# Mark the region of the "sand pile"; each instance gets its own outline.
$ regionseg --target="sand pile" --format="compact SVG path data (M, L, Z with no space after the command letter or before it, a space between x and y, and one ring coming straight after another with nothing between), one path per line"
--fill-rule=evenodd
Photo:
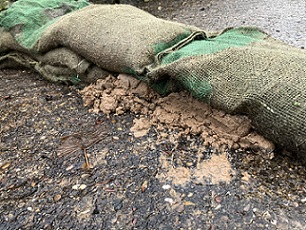
M205 145L211 147L218 152L222 152L227 149L244 149L249 148L266 150L270 151L274 149L274 145L269 141L255 132L252 128L251 122L246 116L236 115L230 115L218 110L212 108L207 104L195 99L187 92L172 93L166 97L162 97L149 88L146 84L129 75L121 74L117 77L111 75L104 79L101 79L80 91L85 105L90 107L90 111L97 113L102 112L106 114L122 114L128 111L139 115L134 120L134 126L130 128L136 138L146 135L152 127L159 133L160 138L164 138L168 136L170 130L177 130L181 135L199 135L203 140Z

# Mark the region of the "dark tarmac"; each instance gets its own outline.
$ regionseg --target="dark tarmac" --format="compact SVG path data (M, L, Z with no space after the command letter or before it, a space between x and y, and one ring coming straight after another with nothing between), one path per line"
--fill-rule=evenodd
M288 152L263 152L250 150L238 151L228 151L226 155L231 168L230 180L218 183L211 178L204 178L200 181L195 178L196 174L183 183L169 173L181 168L194 173L200 164L217 155L211 148L204 146L200 137L188 136L175 139L176 130L169 130L169 136L160 140L157 130L153 129L144 137L136 138L132 135L130 130L137 115L129 113L120 116L89 113L75 87L53 84L41 79L37 74L22 70L5 70L0 73L0 229L211 229L306 229L306 166ZM120 1L124 3L131 2L159 17L195 25L206 30L219 30L229 26L248 25L259 26L274 36L292 45L304 48L306 41L306 4L304 0L233 1L228 0L208 1L172 1L152 0L146 3L139 1ZM91 168L87 169L85 154L88 158Z

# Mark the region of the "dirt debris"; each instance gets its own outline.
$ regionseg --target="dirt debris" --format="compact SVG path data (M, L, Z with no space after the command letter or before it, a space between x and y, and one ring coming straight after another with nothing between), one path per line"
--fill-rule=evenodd
M251 122L246 116L226 114L222 111L211 108L209 105L194 98L187 92L182 92L172 93L168 96L162 97L149 88L145 83L138 80L131 76L125 74L120 74L117 78L111 75L104 79L101 79L80 91L83 98L84 105L90 107L90 111L95 113L102 112L108 115L114 113L119 115L129 111L142 117L134 119L134 125L131 129L135 137L145 136L152 126L156 129L162 137L166 137L165 129L170 130L176 129L180 131L180 135L200 135L204 141L205 146L209 146L213 148L218 152L223 152L228 149L248 149L265 150L270 151L274 149L273 143L256 133L252 128Z
M151 127L149 120L146 118L138 118L140 119L135 118L133 122L134 122L133 128L132 126L130 130L133 132L133 133L136 138L139 137L146 136L149 131Z
M231 165L226 153L227 150L247 149L271 151L274 149L274 144L257 134L252 128L251 121L245 116L227 114L222 111L211 108L209 105L194 98L186 92L178 92L162 97L154 92L144 83L129 75L121 74L117 77L109 76L105 79L101 79L80 91L85 105L90 107L90 111L95 113L102 112L108 115L113 114L122 114L128 112L137 114L133 121L133 125L130 129L136 139L147 135L151 129L154 129L158 135L158 144L162 144L166 138L173 144L172 149L178 149L179 141L180 137L197 136L202 138L203 142L193 158L199 158L194 162L187 162L186 166L179 165L174 165L173 158L173 152L170 150L164 152L169 155L161 154L159 158L161 166L161 172L157 174L157 178L162 181L167 181L176 186L185 186L191 181L196 184L203 184L207 183L218 184L221 182L230 183L236 174L236 171L232 169ZM212 154L209 159L201 159L202 153L208 147L212 148L217 154Z
M233 170L229 161L225 153L217 155L213 154L211 158L201 162L199 157L196 168L190 168L181 166L177 167L173 167L171 163L168 158L163 155L160 156L160 159L162 172L157 175L160 180L165 181L169 180L175 185L185 186L191 181L196 184L218 184L221 182L226 183L230 183L233 178L236 174L235 170Z
M0 207L0 229L107 229L173 229L208 229L213 226L219 229L304 229L305 197L305 167L288 153L236 150L227 152L227 159L222 160L222 172L232 178L229 183L216 179L222 183L214 184L208 170L215 156L221 157L222 154L216 154L211 147L206 147L200 135L184 135L187 128L162 124L151 125L153 110L159 106L156 102L160 97L143 101L151 106L147 115L127 112L119 116L115 114L91 113L83 105L82 99L75 88L53 84L40 80L36 74L19 71L6 71L1 73L2 88L0 92L1 134L0 153ZM135 126L139 120L150 125L150 130L146 136L135 137L131 132L131 127ZM179 184L176 180L176 173L183 167L181 181L189 179L185 184ZM91 170L84 168L84 148L88 156ZM206 170L207 175L199 177L199 183L195 174L198 169ZM231 164L231 168L224 167L228 160Z
M205 178L209 178L210 179L212 184L217 184L220 182L224 182L229 183L235 175L236 173L231 167L230 163L227 157L226 153L223 153L219 155L213 154L215 155L212 155L211 159L201 162L199 162L193 176L198 183L203 183L203 182Z

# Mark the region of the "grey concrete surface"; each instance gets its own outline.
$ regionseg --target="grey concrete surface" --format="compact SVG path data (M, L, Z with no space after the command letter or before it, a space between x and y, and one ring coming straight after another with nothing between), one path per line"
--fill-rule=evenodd
M152 0L148 3L137 3L134 1L122 1L120 2L135 4L144 9L159 17L165 18L197 26L206 30L221 30L227 27L240 26L256 26L263 29L274 37L278 38L289 44L305 48L306 44L306 0L192 0L188 1L184 0L170 1Z

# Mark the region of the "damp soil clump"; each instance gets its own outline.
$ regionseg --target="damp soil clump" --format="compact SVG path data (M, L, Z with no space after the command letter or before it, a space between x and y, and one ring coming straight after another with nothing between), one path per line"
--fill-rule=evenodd
M140 112L135 112L132 107L124 108L119 96L116 110L121 104L121 109L114 112L88 111L94 109L93 105L84 107L82 97L86 88L80 92L76 87L53 84L42 80L38 75L25 71L1 71L1 141L0 168L1 172L0 201L1 208L0 223L1 229L60 228L64 229L79 228L125 229L130 228L164 229L171 228L237 228L302 229L304 225L305 201L305 167L288 153L279 153L252 146L246 148L242 146L231 149L217 149L205 141L204 131L192 130L185 124L183 128L179 126L180 122L174 120L172 126L154 118L154 111L168 98L160 98L149 90L149 100L141 94L133 93L134 101L138 100ZM121 78L108 77L116 86L109 87L118 91L124 84L116 82ZM175 108L167 109L168 103L164 103L164 110L176 111ZM141 131L142 122L149 124ZM223 146L224 141L218 142L217 134L214 140ZM148 90L140 87L141 91L147 94ZM144 107L142 99L147 103L148 109ZM98 83L89 87L97 87ZM223 130L219 135L225 135ZM181 93L190 100L189 96Z

